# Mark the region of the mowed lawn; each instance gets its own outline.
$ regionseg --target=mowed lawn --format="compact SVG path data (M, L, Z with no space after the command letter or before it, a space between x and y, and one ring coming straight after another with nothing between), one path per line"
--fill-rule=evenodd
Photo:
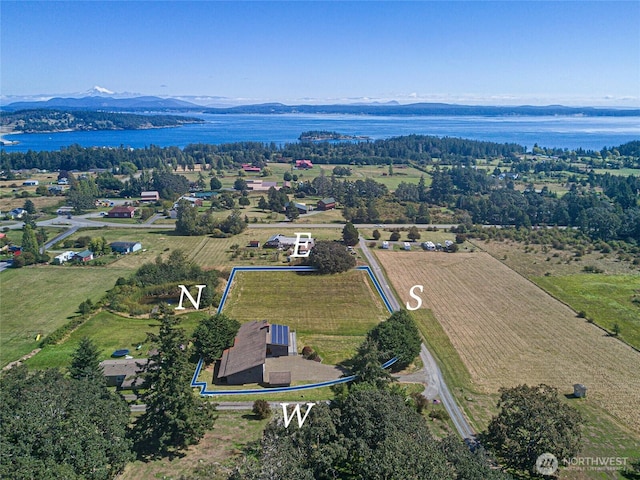
M152 346L146 341L147 333L158 333L160 324L157 320L145 318L130 318L117 315L107 311L102 311L93 317L69 335L69 337L60 344L47 346L25 363L33 368L64 368L70 364L72 355L82 338L86 336L93 340L100 350L100 356L101 360L109 359L114 351L118 349L129 349L133 358L146 358ZM200 319L208 315L208 311L203 310L179 316L181 320L180 325L188 335L192 333ZM137 345L141 345L141 349L136 349Z
M241 322L266 319L270 322L284 324L297 332L299 351L306 345L313 347L320 355L325 363L336 363L350 358L368 330L390 315L384 306L382 300L375 290L366 272L353 270L345 273L326 276L306 273L286 272L241 272L236 275L223 311L227 315Z
M8 269L0 274L0 366L20 358L39 346L35 339L38 334L44 337L76 315L79 304L88 298L95 302L101 298L105 292L113 287L118 277L129 275L130 270L117 268L37 266L18 269Z
M608 330L613 332L614 324L618 324L621 330L620 337L637 348L640 348L640 275L613 275L591 274L576 274L578 275L536 277L532 280L557 298L570 305L575 311L584 311L587 317Z

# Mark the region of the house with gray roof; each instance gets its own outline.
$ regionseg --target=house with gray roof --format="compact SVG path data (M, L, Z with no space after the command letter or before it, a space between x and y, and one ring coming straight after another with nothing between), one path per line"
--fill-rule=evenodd
M221 359L217 362L214 376L218 384L239 385L249 383L264 383L265 362L267 357L279 357L297 353L291 347L295 348L295 332L290 332L288 326L273 324L269 324L266 320L243 323L234 340L234 345L223 352ZM279 383L286 380L283 375L277 379Z
M149 361L147 358L141 358L139 359L118 359L101 361L100 366L102 367L107 386L115 386L119 389L131 389L142 384L142 379L140 375L145 369Z
M142 245L140 242L128 241L115 241L110 244L112 251L115 252L125 254L134 252L142 249Z

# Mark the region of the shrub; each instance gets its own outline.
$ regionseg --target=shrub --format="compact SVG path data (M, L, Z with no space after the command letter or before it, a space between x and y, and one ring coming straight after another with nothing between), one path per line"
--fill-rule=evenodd
M438 409L434 409L436 410L431 410L428 414L430 418L439 420L443 421L447 419L447 414L444 410Z
M600 273L604 273L604 270L600 268L591 265L587 265L583 267L583 271L589 273L595 273L599 274Z
M268 418L271 414L271 407L267 401L263 399L259 399L253 402L252 412L260 419L264 419Z

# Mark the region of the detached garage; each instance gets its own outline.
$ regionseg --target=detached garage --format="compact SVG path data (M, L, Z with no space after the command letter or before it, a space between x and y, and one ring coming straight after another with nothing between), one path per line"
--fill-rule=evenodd
M140 242L116 241L118 242L111 242L110 246L113 252L124 254L132 253L141 250L142 246Z

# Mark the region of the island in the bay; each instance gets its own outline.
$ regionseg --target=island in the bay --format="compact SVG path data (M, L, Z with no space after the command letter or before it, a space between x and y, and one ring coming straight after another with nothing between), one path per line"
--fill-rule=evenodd
M349 135L340 133L333 131L306 131L299 136L299 140L303 142L328 141L347 141L352 140L356 141L361 140L368 140L371 138L367 136Z
M132 130L173 127L195 123L200 123L204 121L198 118L163 114L146 115L115 112L72 110L35 109L33 110L21 110L13 112L4 112L0 118L0 127L3 134L14 133L47 133L67 131L125 130ZM6 140L2 140L6 143L14 143Z

